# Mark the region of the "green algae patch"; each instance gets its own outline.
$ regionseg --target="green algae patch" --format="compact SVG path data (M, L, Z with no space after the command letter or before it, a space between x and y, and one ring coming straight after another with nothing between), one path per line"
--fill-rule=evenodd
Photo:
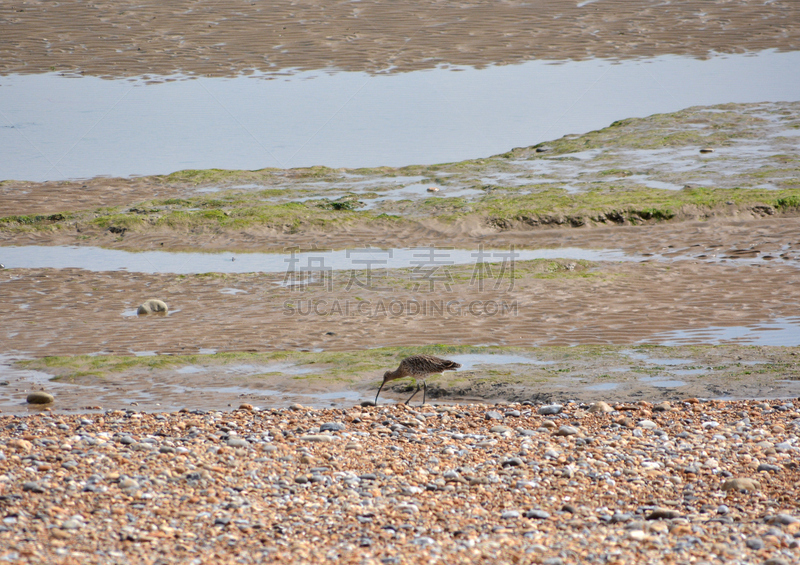
M57 229L65 225L68 221L74 217L74 214L67 212L45 215L15 215L0 217L0 231L33 231Z
M324 367L325 374L337 378L347 375L379 370L400 361L404 357L420 353L438 355L472 353L510 352L513 348L446 345L431 345L422 347L404 347L351 351L308 352L290 351L280 351L259 353L245 352L230 352L211 354L180 355L130 356L104 355L50 356L38 359L17 361L18 365L24 368L55 372L60 378L74 379L86 374L107 377L133 370L177 369L188 366L224 367L228 365L244 363L264 366L267 370L270 364L290 362L299 367L317 366Z
M449 358L460 355L473 356L460 362L469 364L454 372L450 371L429 378L428 398L471 399L547 402L569 400L589 401L608 398L605 391L613 389L612 398L628 401L644 398L678 400L694 397L714 398L728 395L733 382L737 389L753 396L800 378L800 370L794 360L795 348L730 344L685 346L603 345L524 347L503 347L435 344L426 346L319 352L293 351L220 353L211 355L97 356L48 357L15 362L18 366L47 372L59 381L87 387L144 379L167 383L176 376L178 386L185 386L186 374L176 375L181 368L192 367L198 375L197 390L227 385L289 389L294 393L351 389L369 401L380 384L383 373L396 367L404 357L423 353ZM417 383L409 377L384 388L406 395ZM659 388L658 381L677 381L676 387ZM265 393L263 401L275 403L274 395ZM244 366L250 374L241 374Z
M799 126L800 103L757 103L693 107L672 113L620 120L603 129L519 148L495 156L441 164L341 169L318 166L292 169L229 170L215 169L178 171L172 174L138 178L129 182L158 187L155 193L171 195L120 206L79 211L67 209L52 215L10 215L0 219L0 231L17 232L59 229L67 224L109 231L123 237L125 231L142 232L155 229L233 232L257 226L290 233L317 230L335 231L345 227L395 227L433 220L445 227L464 220L498 229L650 223L742 214L796 213L800 208L800 162L795 137L782 134ZM421 191L420 184L435 186L438 192ZM102 178L85 182L102 184ZM16 186L12 180L2 186Z

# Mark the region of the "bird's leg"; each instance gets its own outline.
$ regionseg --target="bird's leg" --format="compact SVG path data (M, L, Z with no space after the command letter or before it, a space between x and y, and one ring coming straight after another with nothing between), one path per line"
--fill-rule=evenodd
M405 403L407 405L409 404L411 400L419 391L421 387L420 386L418 382L417 384L417 388L411 396Z
M423 400L422 404L424 405L426 400L427 384L427 381L423 381Z
M382 382L376 395L375 401L374 403L377 407L377 400L380 393L386 381L385 381L383 382Z

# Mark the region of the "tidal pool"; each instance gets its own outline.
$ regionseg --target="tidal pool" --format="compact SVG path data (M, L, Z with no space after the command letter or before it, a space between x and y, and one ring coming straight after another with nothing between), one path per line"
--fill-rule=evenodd
M92 77L65 77L58 74L0 76L0 178L36 181L167 173L184 169L226 168L233 169L287 168L304 166L363 167L443 163L487 156L571 134L602 128L619 119L674 111L692 106L735 102L790 101L800 100L800 52L781 53L770 50L753 54L721 55L704 60L678 56L619 61L601 59L573 62L537 61L485 68L440 69L383 75L350 72L310 71L287 76L255 75L231 78L162 77L162 83L152 84L154 78L109 80Z
M75 268L93 271L121 271L151 273L190 274L213 272L220 273L247 273L251 272L288 273L293 270L298 274L313 274L331 270L349 270L411 268L423 265L437 265L442 266L511 261L510 250L470 250L435 247L388 249L369 248L298 253L193 253L153 251L133 252L92 247L52 246L22 246L18 247L0 247L0 259L7 268ZM642 260L615 250L595 250L576 248L558 248L560 249L514 250L514 261L538 259L568 259L598 261Z

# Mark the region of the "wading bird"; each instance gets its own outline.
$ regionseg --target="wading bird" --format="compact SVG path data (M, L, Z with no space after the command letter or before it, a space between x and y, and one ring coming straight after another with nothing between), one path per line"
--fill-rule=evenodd
M419 381L422 381L423 395L423 404L425 403L426 397L427 385L425 380L429 375L434 374L441 373L446 370L456 370L462 366L458 363L428 355L415 355L403 359L396 370L385 372L382 383L376 395L375 404L377 405L378 397L383 387L387 382L409 376L414 377L417 382L417 388L405 404L408 405L411 400L421 388Z

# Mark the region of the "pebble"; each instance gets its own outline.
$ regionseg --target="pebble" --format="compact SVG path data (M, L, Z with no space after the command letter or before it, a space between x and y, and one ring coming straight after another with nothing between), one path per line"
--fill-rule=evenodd
M593 403L589 406L588 413L606 413L615 411L609 404L603 401L599 401L597 402Z
M564 425L559 427L559 429L555 433L555 435L560 436L569 436L579 434L579 429L573 426Z
M779 472L783 469L780 466L764 463L759 464L756 470L760 472L763 471L775 473Z
M346 425L340 422L329 422L323 423L320 427L320 431L342 431L346 429Z
M671 509L657 508L650 513L645 516L645 520L671 520L680 516L680 512Z
M524 461L518 457L513 457L505 459L501 462L501 467L519 467L524 465Z
M721 486L721 490L726 491L753 491L760 490L761 487L759 482L755 480L747 478L732 478L734 479L729 479L723 482Z
M131 562L202 561L201 555L214 556L214 562L390 563L559 562L665 562L664 551L672 561L763 563L768 558L797 562L800 555L800 515L794 502L799 498L795 450L766 454L759 442L795 446L798 414L772 408L774 401L677 403L669 412L638 402L629 413L639 422L658 412L656 429L615 425L604 411L593 412L575 403L565 403L555 418L539 414L536 406L512 416L516 406L457 405L446 410L425 406L419 413L402 405L327 409L237 410L154 414L114 411L91 415L44 413L0 418L0 560L66 564L67 552L88 562ZM485 416L494 410L513 423L513 429ZM555 435L563 428L573 428L573 437ZM757 471L762 464L781 469Z
M485 419L488 420L500 420L504 419L504 415L497 411L489 411L485 413Z
M40 493L44 493L45 491L44 487L37 482L26 482L22 484L22 490L28 492Z
M749 548L755 550L759 550L763 549L765 544L763 540L759 538L749 538L745 541L745 545Z
M27 403L32 404L49 404L54 402L54 396L48 393L41 391L36 391L28 394L26 399Z
M319 443L329 443L335 441L335 437L328 435L302 435L299 439L303 441Z
M159 314L168 314L168 306L164 301L157 299L148 299L138 307L137 312L138 315Z
M129 489L134 490L140 487L138 482L130 477L126 477L119 481L119 487L122 489Z
M797 518L788 514L783 513L779 513L774 516L767 519L766 522L770 524L788 525L796 523L800 520Z
M558 414L562 411L563 407L562 405L555 404L553 405L548 405L540 407L536 412L540 415L553 415Z

